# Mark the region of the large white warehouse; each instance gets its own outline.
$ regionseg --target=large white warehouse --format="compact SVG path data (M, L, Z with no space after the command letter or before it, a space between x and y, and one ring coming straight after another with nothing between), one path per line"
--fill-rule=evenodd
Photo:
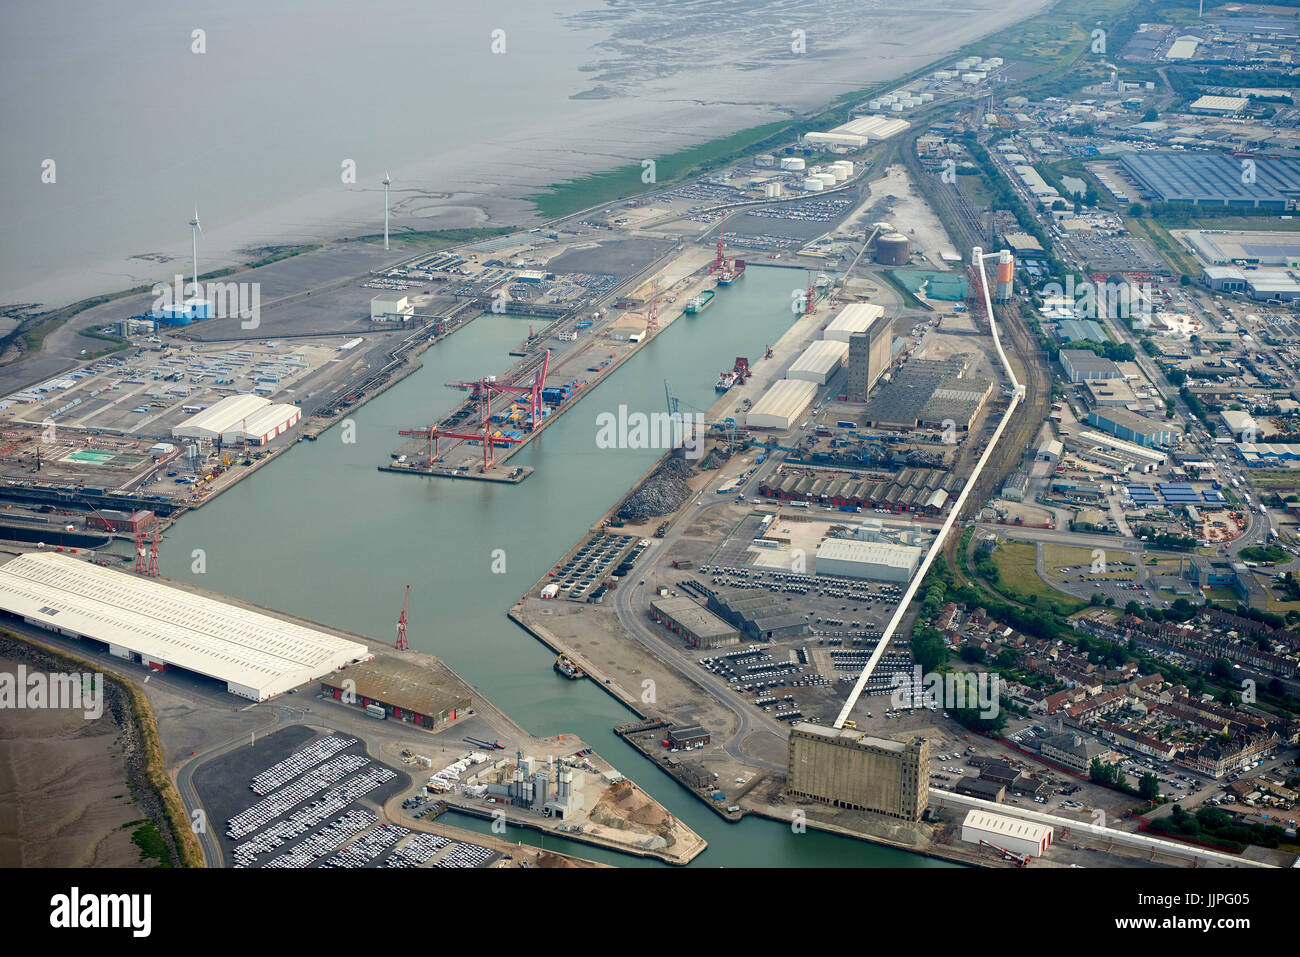
M801 417L817 394L817 384L810 381L794 379L782 379L773 384L751 408L746 417L746 425L753 428L768 428L787 430Z
M804 380L823 385L844 365L849 349L849 343L833 340L820 340L811 344L789 368L786 374L788 379Z
M1041 856L1052 842L1053 830L1050 826L1022 820L977 809L971 809L965 817L962 828L962 841L978 844L981 840L1021 855L1036 857Z
M157 668L176 667L225 682L230 693L258 702L323 676L348 664L373 657L365 645L167 585L56 553L26 553L0 566L0 608L31 624L68 636L93 639L107 645L110 654Z
M868 331L874 322L883 315L883 307L870 303L853 303L843 307L835 318L825 329L823 335L824 339L849 343L852 334Z
M817 574L895 582L909 582L918 567L922 552L921 547L879 542L831 538L822 542L817 551L815 570Z
M243 419L232 428L222 433L223 442L228 444L246 441L256 444L265 444L297 424L301 417L300 407L288 404L270 404Z
M239 427L242 421L271 405L269 399L251 394L236 394L222 399L211 406L183 421L173 428L172 434L174 438L204 439L214 442L225 433Z

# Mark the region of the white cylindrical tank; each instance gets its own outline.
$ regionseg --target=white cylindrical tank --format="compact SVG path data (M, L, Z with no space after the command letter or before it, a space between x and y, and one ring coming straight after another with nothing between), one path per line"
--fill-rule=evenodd
M776 183L769 183L765 184L764 191L765 198L779 198L782 194L782 184L778 182Z
M890 112L902 112L904 108L902 103L897 102L890 105Z
M935 97L933 93L926 92L922 94L920 98L923 103L929 103L934 101Z
M755 167L764 168L770 168L774 167L776 162L775 157L771 154L760 154L754 158L754 163Z
M882 104L880 99L873 99L868 101L868 109L875 110L879 110Z
M845 171L843 167L835 166L831 170L832 181L836 183L841 183L847 180L849 175L847 171Z
M980 81L980 77L976 73L970 72L962 73L961 79L963 83L972 85L976 84Z
M837 181L835 175L830 173L817 173L813 178L817 179L822 183L824 187L833 187Z
M792 157L787 157L780 160L780 168L789 171L804 171L806 164L802 158Z
M803 180L803 188L807 191L820 191L824 188L821 179L814 177L808 177Z

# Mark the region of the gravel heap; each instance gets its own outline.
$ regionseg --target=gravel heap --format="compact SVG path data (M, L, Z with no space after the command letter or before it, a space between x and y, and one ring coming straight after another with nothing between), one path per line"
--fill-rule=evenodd
M692 468L680 458L670 458L645 481L624 503L618 513L618 518L627 522L637 523L674 512L684 504L692 493L686 481L692 474Z

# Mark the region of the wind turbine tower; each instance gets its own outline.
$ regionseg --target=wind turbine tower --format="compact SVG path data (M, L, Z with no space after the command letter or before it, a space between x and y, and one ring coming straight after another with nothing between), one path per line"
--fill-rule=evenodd
M389 188L391 184L391 180L387 171L383 182L385 193L385 226L384 230L385 244L385 250L389 250Z
M195 207L194 217L189 223L192 229L193 279L196 297L200 295L199 286L197 260L197 236L201 229L197 208Z

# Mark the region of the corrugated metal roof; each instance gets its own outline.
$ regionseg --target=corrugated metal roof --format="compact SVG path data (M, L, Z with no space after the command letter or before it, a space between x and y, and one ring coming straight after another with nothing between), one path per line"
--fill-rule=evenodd
M0 567L0 608L74 633L124 647L155 660L256 690L262 698L290 689L357 659L369 657L369 650L362 644L169 586L55 553L25 553Z

